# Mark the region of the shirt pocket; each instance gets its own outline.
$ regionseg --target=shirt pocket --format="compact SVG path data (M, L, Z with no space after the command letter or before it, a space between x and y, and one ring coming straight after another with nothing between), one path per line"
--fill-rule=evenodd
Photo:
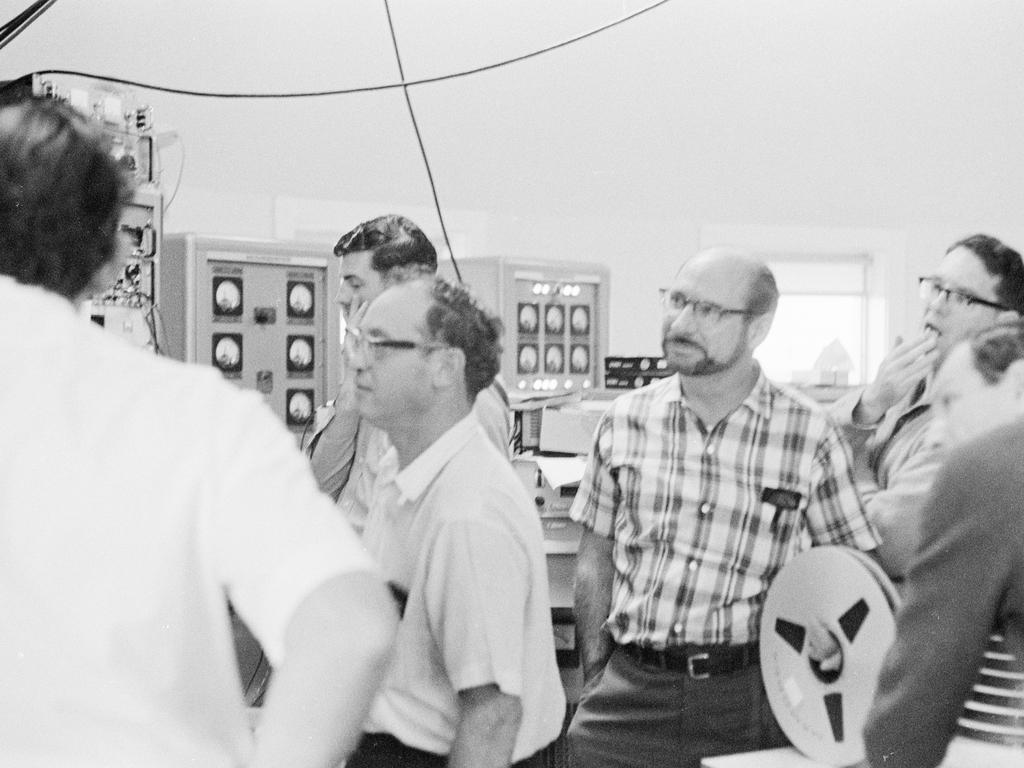
M760 499L762 518L762 524L767 526L766 530L777 541L787 541L799 527L806 501L805 496L796 490L780 486L776 487L766 487L761 488Z

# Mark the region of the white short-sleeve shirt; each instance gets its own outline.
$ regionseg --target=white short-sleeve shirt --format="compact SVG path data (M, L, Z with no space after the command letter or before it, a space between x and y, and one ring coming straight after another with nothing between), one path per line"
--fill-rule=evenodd
M488 439L472 414L455 425L395 477L392 483L378 483L363 537L369 551L378 559L386 577L409 593L389 673L373 705L365 731L390 733L409 746L439 754L449 754L458 723L460 690L490 684L521 700L522 718L512 758L521 761L558 737L565 713L565 701L555 656L543 540L539 518L509 462Z
M6 361L0 403L0 611L5 629L0 633L0 762L21 766L239 766L247 760L251 747L225 599L229 596L274 663L282 661L284 631L295 608L313 589L336 574L375 569L361 544L317 486L294 441L257 395L238 390L209 368L184 365L137 350L76 315L71 305L59 297L0 278L0 353Z

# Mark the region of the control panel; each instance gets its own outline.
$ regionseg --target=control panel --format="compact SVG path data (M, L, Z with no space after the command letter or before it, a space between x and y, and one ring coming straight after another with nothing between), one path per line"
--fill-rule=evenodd
M139 186L155 182L153 121L152 108L135 97L134 93L118 83L81 76L41 72L37 72L11 80L0 82L0 103L8 103L32 96L52 99L65 102L91 121L98 125L108 140L111 154Z
M505 257L478 257L462 260L459 265L464 281L483 304L499 314L505 326L501 374L512 392L557 394L602 387L602 360L606 352L608 330L608 268L602 265L561 261L544 261Z
M191 234L166 235L160 277L168 353L183 360L210 365L239 386L260 392L285 423L299 434L308 426L316 406L326 401L337 389L340 359L338 310L333 300L338 280L338 260L323 246L273 241L207 237Z
M82 76L47 73L33 73L14 80L0 82L0 103L9 103L30 97L53 99L68 104L100 129L111 155L134 182L133 199L124 207L118 227L118 263L122 271L111 286L88 298L82 310L94 323L136 345L157 352L161 351L156 277L159 266L162 229L163 198L157 183L158 175L154 161L153 110L120 84Z

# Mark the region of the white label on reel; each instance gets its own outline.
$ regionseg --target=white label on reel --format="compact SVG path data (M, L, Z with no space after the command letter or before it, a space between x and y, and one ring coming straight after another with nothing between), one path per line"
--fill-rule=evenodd
M788 677L783 684L783 689L786 696L791 707L796 709L803 700L804 696L796 680L792 677Z

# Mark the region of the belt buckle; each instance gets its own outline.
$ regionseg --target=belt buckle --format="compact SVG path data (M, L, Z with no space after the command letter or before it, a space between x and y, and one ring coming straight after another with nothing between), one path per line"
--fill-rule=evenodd
M711 674L708 663L705 667L705 671L701 672L695 671L695 662L703 661L708 662L710 658L709 652L702 652L687 657L687 671L690 678L697 680L702 680L710 678Z

